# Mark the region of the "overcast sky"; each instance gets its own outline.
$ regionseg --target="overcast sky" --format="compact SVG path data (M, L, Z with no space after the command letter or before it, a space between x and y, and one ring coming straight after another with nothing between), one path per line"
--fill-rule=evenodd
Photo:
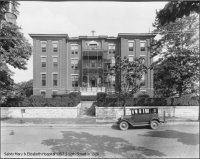
M47 2L21 1L18 9L20 13L17 19L17 24L22 27L22 32L32 45L32 40L28 34L31 33L49 33L51 34L56 33L60 33L67 34L71 37L83 35L91 35L91 29L96 31L95 35L100 35L117 36L118 33L147 33L153 30L152 23L154 22L156 14L156 10L162 9L167 2ZM33 78L33 69L32 56L27 65L28 69L24 71L25 70L11 69L14 73L13 79L17 82L27 81Z

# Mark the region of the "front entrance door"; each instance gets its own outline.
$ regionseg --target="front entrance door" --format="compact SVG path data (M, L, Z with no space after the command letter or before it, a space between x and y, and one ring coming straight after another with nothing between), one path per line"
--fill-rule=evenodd
M96 87L96 81L97 80L93 79L91 81L91 87Z

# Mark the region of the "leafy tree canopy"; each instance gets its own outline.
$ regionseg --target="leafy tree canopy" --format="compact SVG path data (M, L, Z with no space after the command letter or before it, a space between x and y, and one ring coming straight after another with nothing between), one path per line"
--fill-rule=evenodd
M157 18L154 24L156 28L153 32L159 32L162 37L158 40L153 40L152 47L153 57L160 57L157 61L152 64L152 66L154 69L154 88L156 92L155 94L158 94L166 97L176 95L182 96L181 95L193 92L194 87L194 83L198 81L199 75L199 20L199 16L196 14L191 14L190 16L186 16L182 18L178 18L174 23L168 23L163 26L158 22Z
M7 22L4 17L4 13L8 10L8 1L0 1L0 20L1 24L0 35L0 74L1 74L0 81L0 101L4 101L2 100L9 96L8 92L12 90L13 88L14 82L12 78L12 73L8 67L8 65L9 65L15 68L22 69L26 69L26 66L27 62L31 55L31 46L28 42L26 38L24 37L23 33L20 32L21 27L20 29L17 25ZM15 9L17 9L18 3L14 3Z
M170 22L176 22L174 21L178 18L182 18L184 16L188 16L193 12L200 13L200 5L198 0L196 1L172 1L167 3L163 9L158 12L157 13L157 18L159 19L159 23L162 25L163 25Z
M33 96L33 80L29 80L29 81L19 83L15 85L15 96L20 97L18 98L22 98L24 99L31 96L32 94Z
M144 63L144 58L142 57L133 59L133 61L131 61L126 57L125 56L122 60L120 57L117 57L115 66L112 66L110 70L109 75L114 76L116 76L117 81L115 82L117 85L119 91L118 94L120 99L124 100L124 107L126 104L126 97L128 97L132 96L139 91L140 87L141 87L141 83L140 81L145 73L146 73L148 69L146 65Z

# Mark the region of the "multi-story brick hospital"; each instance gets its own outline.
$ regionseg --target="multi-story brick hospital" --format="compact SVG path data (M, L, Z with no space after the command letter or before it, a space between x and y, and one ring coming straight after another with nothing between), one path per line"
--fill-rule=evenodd
M115 64L115 57L118 56L122 57L127 56L131 61L135 57L139 57L141 56L145 58L145 64L149 67L153 60L150 57L150 47L149 49L150 42L154 35L147 33L119 33L117 37L111 37L103 35L101 36L89 36L69 37L68 34L30 34L33 40L33 95L43 95L50 98L52 94L64 94L73 91L80 91L82 95L95 95L99 92L107 92L116 90L116 77L108 75L109 68ZM149 69L142 79L143 85L141 88L139 93L145 92L151 96L153 96L153 71Z

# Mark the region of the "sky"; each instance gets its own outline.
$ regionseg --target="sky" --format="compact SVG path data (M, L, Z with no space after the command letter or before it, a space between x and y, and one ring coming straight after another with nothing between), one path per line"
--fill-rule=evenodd
M52 34L57 33L64 34L68 34L70 38L82 35L92 35L91 31L95 29L95 35L101 35L116 36L120 33L147 33L153 30L152 23L154 23L157 11L163 8L167 2L51 2L21 1L18 10L19 10L19 14L17 18L17 23L22 29L21 31L28 40L32 45L32 40L29 34L31 33ZM27 63L27 70L22 70L11 68L14 73L13 78L16 83L21 82L27 81L33 78L33 58L32 55L30 59Z

